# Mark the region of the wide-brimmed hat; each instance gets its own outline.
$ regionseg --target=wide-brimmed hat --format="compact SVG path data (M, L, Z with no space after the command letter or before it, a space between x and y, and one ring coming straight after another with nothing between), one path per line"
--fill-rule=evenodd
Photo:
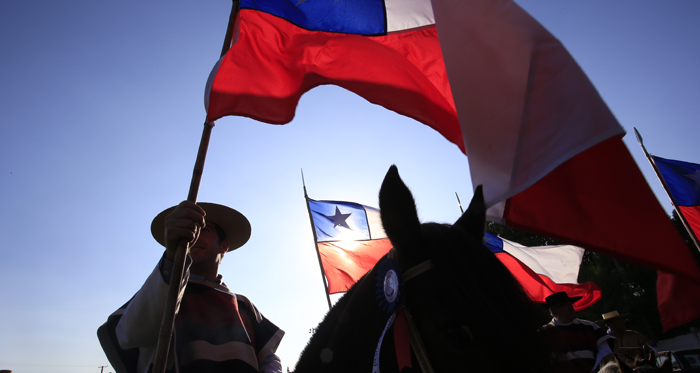
M229 207L214 203L201 202L196 203L206 211L206 220L214 223L221 228L224 232L229 245L228 251L232 251L244 245L249 239L251 235L251 226L247 218L239 212ZM174 210L176 206L173 206L159 213L153 220L151 226L151 231L155 240L163 246L165 246L164 234L165 232L165 217Z
M573 303L583 298L582 296L569 297L566 292L557 292L545 298L547 308L550 308L557 305L565 302L569 302Z
M615 318L628 316L630 314L619 314L617 310L615 310L610 312L602 314L603 319L595 321L599 323L602 322L606 322L610 320Z

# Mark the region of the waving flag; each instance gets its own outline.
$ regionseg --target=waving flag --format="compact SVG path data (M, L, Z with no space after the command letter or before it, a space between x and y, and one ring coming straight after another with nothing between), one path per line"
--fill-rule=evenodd
M698 249L698 237L700 237L700 165L696 164L649 155L642 145L644 150L655 169L685 226ZM692 321L700 316L700 286L697 284L675 275L658 270L657 290L658 306L661 321L665 331Z
M205 104L208 120L212 121L227 115L239 115L274 124L284 124L292 120L301 94L321 84L335 84L356 93L371 102L385 107L429 125L463 150L463 142L446 74L429 0L374 0L352 1L316 0L242 0L232 47L219 61L211 72L205 93Z
M675 272L700 282L700 272L682 239L670 222L621 139L624 132L591 83L561 43L514 2L507 0L433 0L433 7L445 62L468 154L473 185L483 184L489 219L649 267ZM664 247L664 255L657 254L660 247Z
M670 197L673 201L678 210L679 215L687 221L689 233L694 236L696 243L700 234L700 165L692 163L652 156L653 161L666 185Z
M313 222L317 244L323 267L327 279L330 294L346 291L374 266L376 262L390 250L392 246L381 225L379 210L371 207L351 202L331 201L319 201L307 199Z
M657 271L657 299L659 315L663 328L664 332L668 331L673 328L683 325L700 317L700 286L696 283L679 276L661 271Z
M566 245L557 245L537 247L527 247L486 232L484 243L509 270L520 283L533 301L544 303L547 296L557 292L566 292L570 297L579 296L583 298L574 304L574 308L578 311L585 309L599 300L601 296L601 289L595 284L591 282L580 284L577 281L579 269L585 250L576 246Z
M356 93L370 101L431 126L469 155L473 186L483 184L490 219L642 265L676 273L700 283L700 272L622 141L623 130L579 66L556 38L511 0L407 0L242 0L230 49L217 63L209 77L204 100L210 122L226 115L241 115L279 125L291 121L301 94L320 84L335 84ZM658 247L664 247L664 255L657 255Z

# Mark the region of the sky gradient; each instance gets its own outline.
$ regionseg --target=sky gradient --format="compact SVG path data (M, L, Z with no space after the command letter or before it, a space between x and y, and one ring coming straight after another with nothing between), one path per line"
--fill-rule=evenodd
M114 2L25 0L0 2L0 170L2 257L0 264L0 368L22 372L97 372L98 366L109 365L96 337L96 328L135 293L159 260L163 250L150 235L150 222L156 214L186 198L204 119L203 94L207 76L219 57L231 3L227 1ZM322 86L303 95L292 123L278 127L232 116L219 120L214 128L198 200L226 204L244 213L252 223L252 239L242 248L227 255L220 270L230 288L249 297L263 314L287 332L278 351L284 368L293 367L310 334L327 309L302 187L302 168L310 198L351 201L376 207L379 186L390 165L395 164L416 198L421 220L453 223L459 215L455 191L466 206L472 194L467 158L452 144L426 126L372 104L338 87ZM683 0L636 0L569 2L545 0L519 0L519 4L562 41L587 74L628 134L624 139L663 207L670 213L670 202L635 140L632 127L638 127L651 154L700 164L697 142L700 138L700 43L699 2Z

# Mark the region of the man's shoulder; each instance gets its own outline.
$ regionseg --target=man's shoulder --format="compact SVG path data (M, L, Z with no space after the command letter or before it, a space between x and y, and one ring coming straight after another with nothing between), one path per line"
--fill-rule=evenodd
M596 323L588 320L580 319L578 319L578 318L574 320L576 321L582 325L589 327L595 330L600 329L602 328Z
M239 293L234 293L238 301L239 305L243 304L245 306L251 309L255 309L255 307L248 297Z

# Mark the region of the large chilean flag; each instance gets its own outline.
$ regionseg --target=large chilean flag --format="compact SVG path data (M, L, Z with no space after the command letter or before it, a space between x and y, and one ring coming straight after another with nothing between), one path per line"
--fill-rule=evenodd
M625 133L594 87L561 43L512 0L301 0L242 0L235 22L231 48L215 65L207 83L205 102L209 122L227 115L240 115L279 125L292 120L300 95L318 85L329 84L339 85L375 103L431 126L469 156L472 184L483 184L489 219L642 265L680 275L700 284L700 271L621 139Z
M430 2L423 0L365 0L359 1L335 0L242 0L234 32L231 49L219 61L210 75L205 94L205 104L209 122L228 115L239 115L274 124L284 124L292 120L299 99L304 92L323 84L335 84L356 93L373 103L378 104L431 126L464 151L463 141L445 69Z

